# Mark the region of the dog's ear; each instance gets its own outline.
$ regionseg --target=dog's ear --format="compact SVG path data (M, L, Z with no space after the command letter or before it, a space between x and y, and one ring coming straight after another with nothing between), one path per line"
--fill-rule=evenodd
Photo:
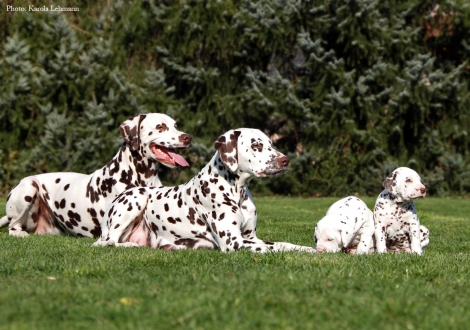
M242 131L234 130L230 130L218 138L214 145L215 149L219 152L220 158L223 164L233 173L238 167L238 138Z
M147 115L137 115L125 121L121 124L119 128L121 135L126 143L128 144L133 151L139 149L140 143L140 125L143 120Z
M400 175L400 168L398 168L393 171L385 180L383 184L384 188L388 191L393 198L395 202L399 203L404 202L404 198L402 188L403 182L402 184L402 179L403 175Z
M397 187L398 183L397 180L398 172L395 170L387 177L383 183L384 188L388 190L392 195L396 195L397 193Z

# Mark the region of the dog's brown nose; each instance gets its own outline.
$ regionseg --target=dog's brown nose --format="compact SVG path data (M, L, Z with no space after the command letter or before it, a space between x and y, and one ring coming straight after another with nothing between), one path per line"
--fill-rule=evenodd
M422 188L420 188L420 192L423 194L426 193L426 188L424 187Z
M278 158L278 164L282 167L287 167L289 163L290 159L286 156L281 156L283 157Z
M192 140L192 136L188 134L181 134L179 138L180 142L184 143L186 145L190 144Z

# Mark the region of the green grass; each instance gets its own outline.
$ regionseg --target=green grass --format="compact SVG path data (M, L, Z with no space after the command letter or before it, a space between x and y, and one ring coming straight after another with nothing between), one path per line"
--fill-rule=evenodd
M303 253L254 254L249 252L223 253L216 251L163 251L150 249L98 248L91 247L92 239L46 236L31 236L25 239L9 237L5 229L0 231L0 329L309 329L467 329L470 319L467 308L470 295L470 225L468 218L470 203L464 199L428 199L416 202L421 222L431 230L430 244L422 257L411 255L382 255L360 256L337 254L310 255ZM256 198L259 215L259 238L311 245L314 226L335 199ZM4 215L4 200L0 200L0 214ZM364 199L371 208L374 203L374 198Z

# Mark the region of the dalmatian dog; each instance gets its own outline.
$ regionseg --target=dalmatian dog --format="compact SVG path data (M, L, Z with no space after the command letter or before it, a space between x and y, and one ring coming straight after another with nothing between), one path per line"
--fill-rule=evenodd
M429 242L429 232L426 227L421 226L413 200L424 198L426 195L426 188L421 182L420 176L412 169L404 167L399 167L392 172L385 180L383 184L385 188L376 200L374 211L375 237L377 253L405 251L403 252L422 254L423 249Z
M349 196L338 201L331 205L326 214L316 225L314 236L317 252L329 252L333 253L341 251L353 254L367 254L374 251L374 226L373 213L361 199L353 196Z
M248 182L255 177L266 177L280 174L286 171L289 161L287 157L273 148L271 140L267 136L257 129L240 128L235 130L231 130L219 137L215 144L216 153L207 165L193 178L185 184L174 187L162 187L132 188L120 194L109 207L101 224L103 230L100 238L93 246L115 245L120 246L149 246L166 250L207 248L212 249L217 248L224 252L246 249L257 252L298 250L297 251L315 252L314 248L281 242L274 243L261 240L256 235L257 215L253 200L247 186Z
M175 153L174 149L185 149L191 142L192 136L178 130L174 120L165 114L153 113L137 115L123 122L119 128L124 142L118 153L102 168L89 175L69 172L48 173L30 176L21 180L8 196L6 207L6 216L0 219L0 227L9 224L9 235L23 237L29 233L67 235L91 237L99 237L101 233L100 222L107 207L117 195L127 189L134 187L162 186L157 171L160 163L168 167L190 166L183 157Z

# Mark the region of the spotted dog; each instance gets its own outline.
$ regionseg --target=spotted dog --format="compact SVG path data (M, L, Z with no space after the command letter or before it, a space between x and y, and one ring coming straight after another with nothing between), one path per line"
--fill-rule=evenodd
M374 242L373 238L374 232L374 226L373 213L361 199L353 196L349 196L338 201L331 205L326 214L316 225L314 236L317 252L331 252L333 253L341 251L358 254L367 254L374 251Z
M229 131L218 138L215 144L216 153L208 164L193 178L187 183L176 187L142 188L134 188L121 193L109 207L101 225L103 229L101 237L93 246L115 245L120 246L149 246L166 250L208 248L217 248L223 251L233 251L241 249L249 249L257 252L294 250L315 252L314 248L279 242L275 243L264 241L256 237L257 212L247 185L252 178L270 176L283 173L287 168L289 161L287 157L273 148L271 140L259 130L242 128Z
M423 246L426 246L429 241L429 231L424 227L420 226L420 223L413 200L426 197L426 188L421 182L420 177L414 170L404 167L400 167L393 171L385 180L383 184L385 189L378 197L374 209L375 237L377 252L382 253L387 252L387 247L390 252L405 251L403 252L422 254Z
M190 165L179 155L175 154L173 148L186 148L192 140L191 136L178 130L173 119L166 115L157 113L138 115L122 123L119 128L124 142L118 153L102 168L89 175L65 172L41 174L27 177L21 180L8 196L6 207L6 216L0 219L0 227L9 224L9 235L24 237L30 233L67 235L93 237L99 237L101 233L100 222L105 213L106 208L119 193L132 187L161 186L157 171L160 162L168 167L185 166Z

